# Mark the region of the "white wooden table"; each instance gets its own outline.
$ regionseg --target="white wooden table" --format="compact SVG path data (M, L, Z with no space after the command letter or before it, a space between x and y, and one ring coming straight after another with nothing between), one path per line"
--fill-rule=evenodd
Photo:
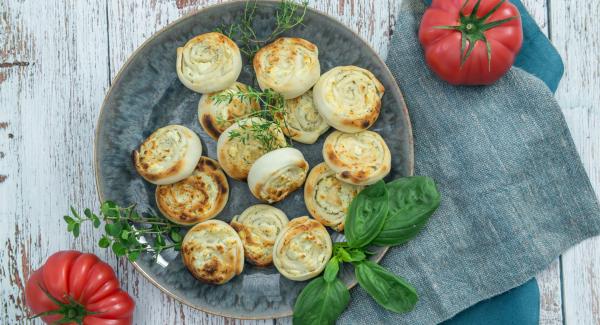
M66 234L62 217L71 205L78 207L98 207L93 174L92 151L94 128L101 103L113 77L134 49L155 32L182 15L221 0L81 0L67 1L1 0L0 5L0 246L0 324L26 323L28 312L24 303L24 283L31 271L36 268L53 252L64 249L75 249L95 253L115 267L124 287L137 301L135 319L138 324L227 324L240 322L202 313L179 303L163 293L135 271L124 259L118 260L109 252L97 247L99 233L86 229L77 241ZM560 51L567 68L557 95L584 164L597 192L600 188L600 48L600 1L524 0L526 6ZM600 237L580 244L566 252L538 276L542 294L541 324L600 324ZM368 40L384 58L401 0L312 0L309 5L335 16ZM256 324L290 323L289 319L248 322Z

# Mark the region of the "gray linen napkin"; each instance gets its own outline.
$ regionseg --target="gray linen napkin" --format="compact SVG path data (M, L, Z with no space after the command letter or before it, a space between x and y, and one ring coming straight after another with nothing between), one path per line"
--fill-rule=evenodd
M514 68L494 85L486 87L453 87L436 78L426 66L417 36L418 26L425 7L421 0L404 0L397 22L387 62L405 96L412 122L415 141L416 174L435 178L442 195L441 205L422 233L408 244L390 250L381 263L395 273L404 277L417 288L421 299L413 312L401 316L380 308L361 288L353 289L351 303L338 322L342 324L434 324L447 319L476 303L524 283L542 270L563 251L584 239L600 234L600 212L594 192L577 153L563 116L552 94L543 82L520 69Z

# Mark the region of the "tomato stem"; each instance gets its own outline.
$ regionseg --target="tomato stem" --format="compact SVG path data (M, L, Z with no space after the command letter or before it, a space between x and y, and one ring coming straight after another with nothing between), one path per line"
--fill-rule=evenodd
M72 323L83 324L83 320L86 316L91 315L97 314L99 313L87 311L83 305L79 303L72 297L65 294L64 298L69 301L65 303L59 300L55 297L50 294L48 290L43 287L39 282L38 284L40 290L55 304L60 308L36 314L28 318L31 319L55 315L62 315L63 317L55 322L57 324Z
M506 23L517 18L517 16L513 16L508 18L486 23L487 19L497 11L507 0L503 0L497 3L491 10L481 17L477 16L480 6L481 0L477 0L470 15L465 15L463 11L470 0L465 0L459 13L459 25L453 25L435 26L434 28L440 29L453 30L457 31L461 33L461 68L469 57L474 49L477 42L480 41L484 42L486 46L488 63L488 71L491 71L491 58L492 52L491 47L484 33L486 31Z

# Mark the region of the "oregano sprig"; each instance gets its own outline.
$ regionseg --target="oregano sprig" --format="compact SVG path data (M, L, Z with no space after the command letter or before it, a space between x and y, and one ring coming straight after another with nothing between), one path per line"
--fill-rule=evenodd
M151 253L155 259L163 251L169 249L180 250L182 238L179 226L161 217L149 215L139 215L134 206L122 207L111 201L106 201L101 204L99 216L86 208L82 216L71 206L71 215L65 215L64 219L67 224L67 231L77 238L80 232L81 225L87 222L91 222L94 228L99 229L104 221L104 233L98 243L101 248L110 248L118 256L126 256L131 261L136 261L142 252Z

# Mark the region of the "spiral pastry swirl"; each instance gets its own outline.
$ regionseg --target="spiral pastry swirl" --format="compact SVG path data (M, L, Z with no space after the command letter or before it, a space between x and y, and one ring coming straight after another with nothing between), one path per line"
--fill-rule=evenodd
M191 228L184 237L181 250L184 263L193 276L204 282L214 284L221 284L225 283L243 271L244 261L244 250L243 245L237 233L231 226L224 222L219 220L209 220L200 223Z
M255 161L268 151L258 139L252 134L250 129L257 125L264 125L265 120L257 117L251 117L253 118L243 119L232 125L223 132L219 138L217 144L217 155L219 163L228 176L238 180L246 180L251 167ZM285 136L280 128L276 124L272 124L266 131L272 138L275 147L284 147L287 145ZM234 134L240 135L233 138Z
M246 85L240 82L236 82L228 88L222 91L203 95L200 100L198 106L198 118L201 125L207 134L216 140L225 129L232 125L236 119L246 116L259 108L257 101L243 100L236 96L229 102L216 103L215 97L226 92L235 92L242 91L246 92L248 89Z
M303 185L308 171L309 165L300 151L293 148L280 148L265 154L257 160L252 166L249 172L248 179L248 184L251 191L257 199L270 203L279 202Z
M286 100L284 108L285 110L284 114L276 114L276 117L279 121L285 134L296 141L307 144L312 144L316 142L320 136L328 130L329 126L325 120L316 109L313 99L313 92L310 90L300 96L295 98Z
M243 211L241 215L235 216L231 222L231 226L238 232L244 246L245 259L257 266L267 266L272 264L273 260L273 246L278 235L288 223L288 219L284 212L274 207L268 205L259 204L250 207Z
M201 93L210 93L220 91L229 87L236 81L241 71L242 63L240 51L237 45L229 37L217 32L211 32L196 36L188 41L184 46L177 49L177 59L176 66L177 74L181 82L189 89Z
M337 179L334 172L328 167L326 163L321 163L313 168L308 176L304 189L304 198L307 209L311 215L315 219L325 226L331 227L334 231L343 232L348 208L353 199L364 187L343 182Z
M261 89L272 89L281 94L287 99L294 98L299 96L312 88L319 78L320 74L320 65L318 57L318 49L315 45L308 41L300 38L279 38L272 43L264 47L257 52L253 60L253 64L258 82Z
M379 115L381 107L381 99L385 89L378 79L369 71L355 66L354 66L341 66L332 69L323 74L313 89L316 108L329 124L338 130L350 133L354 133L367 129L373 125L377 119Z
M142 143L138 149L133 151L132 156L134 165L138 173L145 179L153 184L162 185L175 183L191 175L199 160L202 153L202 148L200 138L192 130L180 125L169 125L158 129L153 133Z
M378 133L371 131L364 131L357 133L344 133L339 131L335 131L328 136L324 142L323 151L324 160L331 169L336 173L336 177L342 181L356 185L370 185L385 177L391 171L391 155L388 147L383 139Z
M207 157L201 157L192 175L174 184L157 186L155 194L157 205L162 214L170 220L178 224L185 225L192 225L212 218L219 214L225 206L228 200L229 192L229 188L226 176L219 166L217 162Z
M321 223L306 216L292 219L276 239L273 252L273 258L274 264L279 272L287 278L296 281L303 281L314 277L321 273L325 267L332 254L332 241L326 229Z

